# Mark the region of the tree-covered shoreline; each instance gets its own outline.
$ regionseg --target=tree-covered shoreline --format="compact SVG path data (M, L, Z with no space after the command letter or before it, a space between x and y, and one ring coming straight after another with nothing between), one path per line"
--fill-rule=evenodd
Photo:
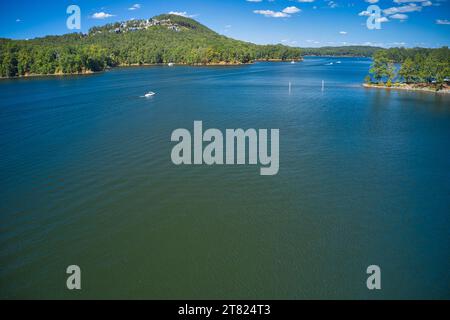
M381 87L385 87L389 88L394 87L409 89L419 89L427 91L434 90L434 91L447 90L450 76L450 51L448 47L444 47L435 49L425 48L394 48L382 50L375 53L372 65L368 75L365 80L366 86Z
M191 65L244 64L259 60L302 60L301 49L280 45L258 45L229 38L218 34L192 19L174 15L161 15L147 20L135 20L92 28L88 34L69 34L61 36L50 36L28 40L22 40L0 39L0 77L19 77L35 75L45 75L82 74L102 71L108 68L121 66L144 65L171 63Z
M384 49L380 47L368 46L354 46L350 45L350 46L331 47L331 46L327 47L311 48L301 48L303 56L328 57L372 57L377 52Z

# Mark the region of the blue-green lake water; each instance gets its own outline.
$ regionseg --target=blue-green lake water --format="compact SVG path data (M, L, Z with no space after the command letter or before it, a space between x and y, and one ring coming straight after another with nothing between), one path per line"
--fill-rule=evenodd
M369 68L370 60L350 58L308 58L302 63L261 63L232 67L162 67L123 68L89 76L51 77L0 81L0 298L29 298L262 299L355 298L359 299L398 298L450 298L450 97L439 94L365 89L360 85ZM171 132L178 128L192 129L194 120L202 120L204 128L280 128L280 170L277 176L259 176L259 166L174 166L171 161ZM66 290L66 267L75 264L82 269L82 291ZM368 265L380 265L382 273L382 291L369 291L366 286ZM158 93L151 100L139 97L151 90Z

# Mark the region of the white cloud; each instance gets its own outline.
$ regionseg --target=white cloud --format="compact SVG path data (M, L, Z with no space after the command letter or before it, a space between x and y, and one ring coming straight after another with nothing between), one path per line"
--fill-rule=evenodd
M394 42L388 45L398 46L402 46L400 47L406 46L406 43L404 42Z
M427 0L394 0L394 2L400 4L405 3L414 4L412 3L417 3L422 4L420 5L424 7L431 6L434 4L431 1ZM437 0L439 1L441 0Z
M195 17L195 15L190 15L185 11L181 12L177 11L170 11L169 14L176 15L189 18Z
M277 12L270 10L254 10L253 12L256 14L260 14L266 16L266 17L281 18L290 17L290 15L286 13L282 12Z
M254 10L253 12L256 14L264 15L265 17L278 18L287 18L291 17L291 15L302 11L298 8L294 6L289 6L291 7L287 7L281 11L265 10Z
M436 24L443 25L450 25L450 21L446 19L438 19L437 21L436 19Z
M380 1L378 0L366 0L364 1L372 4L378 3Z
M395 14L389 17L392 19L403 20L404 20L408 19L408 15L404 14Z
M387 15L391 15L399 13L415 12L420 11L422 10L422 6L417 6L416 4L412 3L409 4L404 6L398 7L393 7L383 10L383 13ZM398 1L402 1L404 0L400 0Z
M399 4L404 3L408 3L421 2L425 2L428 0L394 0L394 2Z
M389 19L386 17L383 17L376 19L376 22L384 23L385 22L389 22Z
M248 2L252 2L257 3L262 2L262 0L245 0Z
M337 3L333 1L330 1L329 0L328 5L330 8L334 8L338 7L338 4Z
M348 33L345 31L340 31L339 33L342 35L346 35Z
M129 8L127 9L130 10L133 11L131 10L136 10L141 8L141 5L139 4L135 4L133 5Z
M113 15L108 13L102 12L97 12L99 13L94 13L92 16L93 19L104 19L115 16Z
M282 42L280 43L282 43L289 46L294 46L299 42L295 40L284 39L280 41Z
M293 14L297 13L301 11L300 9L294 6L289 6L291 7L285 7L287 8L283 9L283 12L289 14Z

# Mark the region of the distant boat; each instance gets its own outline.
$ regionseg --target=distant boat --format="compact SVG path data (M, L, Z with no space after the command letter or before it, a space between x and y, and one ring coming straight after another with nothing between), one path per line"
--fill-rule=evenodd
M343 63L340 61L335 62L338 64L339 64Z
M169 68L170 67L173 67L174 65L174 63L168 63Z
M291 62L291 64L295 64L296 63L293 59Z
M331 63L324 64L329 66L333 65L333 62L329 62Z
M151 91L147 93L143 96L147 98L148 98L153 96L157 93Z

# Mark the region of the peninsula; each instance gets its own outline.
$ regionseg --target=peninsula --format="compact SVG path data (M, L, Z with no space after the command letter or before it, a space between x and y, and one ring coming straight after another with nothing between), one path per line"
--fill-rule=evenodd
M448 47L434 48L395 48L378 51L374 54L372 66L367 77L366 76L364 87L369 88L406 90L415 91L445 93L450 93L450 51Z

